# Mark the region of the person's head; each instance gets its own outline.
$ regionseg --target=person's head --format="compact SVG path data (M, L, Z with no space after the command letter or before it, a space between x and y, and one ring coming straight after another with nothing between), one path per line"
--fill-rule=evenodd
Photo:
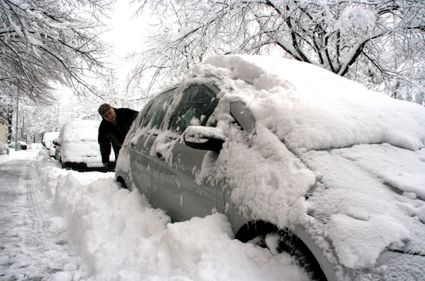
M114 108L110 105L106 103L105 103L101 105L100 106L98 110L98 111L102 118L107 121L112 123L115 122L116 116L116 114Z

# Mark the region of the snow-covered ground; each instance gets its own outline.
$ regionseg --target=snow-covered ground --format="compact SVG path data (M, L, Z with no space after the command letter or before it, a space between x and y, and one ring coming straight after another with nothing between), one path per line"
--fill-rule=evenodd
M48 158L46 150L35 150L13 152L8 156L0 156L1 229L0 264L0 280L38 280L61 281L88 280L114 281L125 280L172 280L176 281L203 280L290 280L295 281L308 279L302 269L295 265L292 258L284 254L274 256L268 250L232 239L233 235L226 217L220 214L215 214L202 218L195 218L187 222L171 223L169 218L163 211L151 208L145 198L136 190L131 192L119 188L113 178L113 173L82 173L60 169L56 161Z

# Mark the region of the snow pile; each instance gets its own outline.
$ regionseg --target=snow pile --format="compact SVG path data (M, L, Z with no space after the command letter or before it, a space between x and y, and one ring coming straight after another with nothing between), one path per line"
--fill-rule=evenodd
M230 281L245 280L309 280L301 269L294 265L294 260L286 255L273 256L268 250L249 244L244 244L232 239L233 235L229 223L224 215L215 214L202 218L194 218L188 222L170 223L170 219L163 211L151 208L144 197L136 191L119 189L111 174L93 173L80 173L53 168L41 170L43 181L47 186L47 193L54 210L58 216L54 219L57 226L63 228L71 241L80 251L84 264L74 267L74 271L67 275L92 280L106 281L137 280L226 280Z

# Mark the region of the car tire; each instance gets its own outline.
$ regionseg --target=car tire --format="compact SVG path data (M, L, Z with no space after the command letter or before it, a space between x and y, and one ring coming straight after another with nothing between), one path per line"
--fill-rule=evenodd
M288 229L279 229L273 224L262 221L251 221L242 227L236 234L236 239L246 243L247 242L252 242L261 247L269 249L272 253L280 253L284 252L294 257L297 262L307 273L312 281L328 281L318 262L314 256L302 240L299 238ZM274 249L271 249L267 242L267 238L271 236L277 236L278 240L277 243L273 243Z
M66 162L63 162L61 158L60 157L59 161L61 165L61 168L64 169L68 169L68 166Z
M123 189L128 189L128 187L125 181L122 177L118 176L120 177L117 177L116 181L120 184L120 188Z

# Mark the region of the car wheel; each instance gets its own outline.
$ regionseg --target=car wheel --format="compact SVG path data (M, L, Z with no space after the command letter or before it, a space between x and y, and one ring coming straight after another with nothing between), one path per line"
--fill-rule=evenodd
M327 279L315 257L301 239L296 236L289 229L279 229L273 224L262 221L251 221L242 227L236 234L236 239L237 239L243 242L250 242L264 248L268 248L273 254L277 254L285 252L294 257L299 265L305 269L311 280L318 281L327 281Z
M125 181L122 177L117 177L116 181L120 184L121 188L126 189L128 189L128 187Z
M61 163L61 168L63 169L67 169L68 167L67 163L62 161L61 157L59 160L60 165Z

